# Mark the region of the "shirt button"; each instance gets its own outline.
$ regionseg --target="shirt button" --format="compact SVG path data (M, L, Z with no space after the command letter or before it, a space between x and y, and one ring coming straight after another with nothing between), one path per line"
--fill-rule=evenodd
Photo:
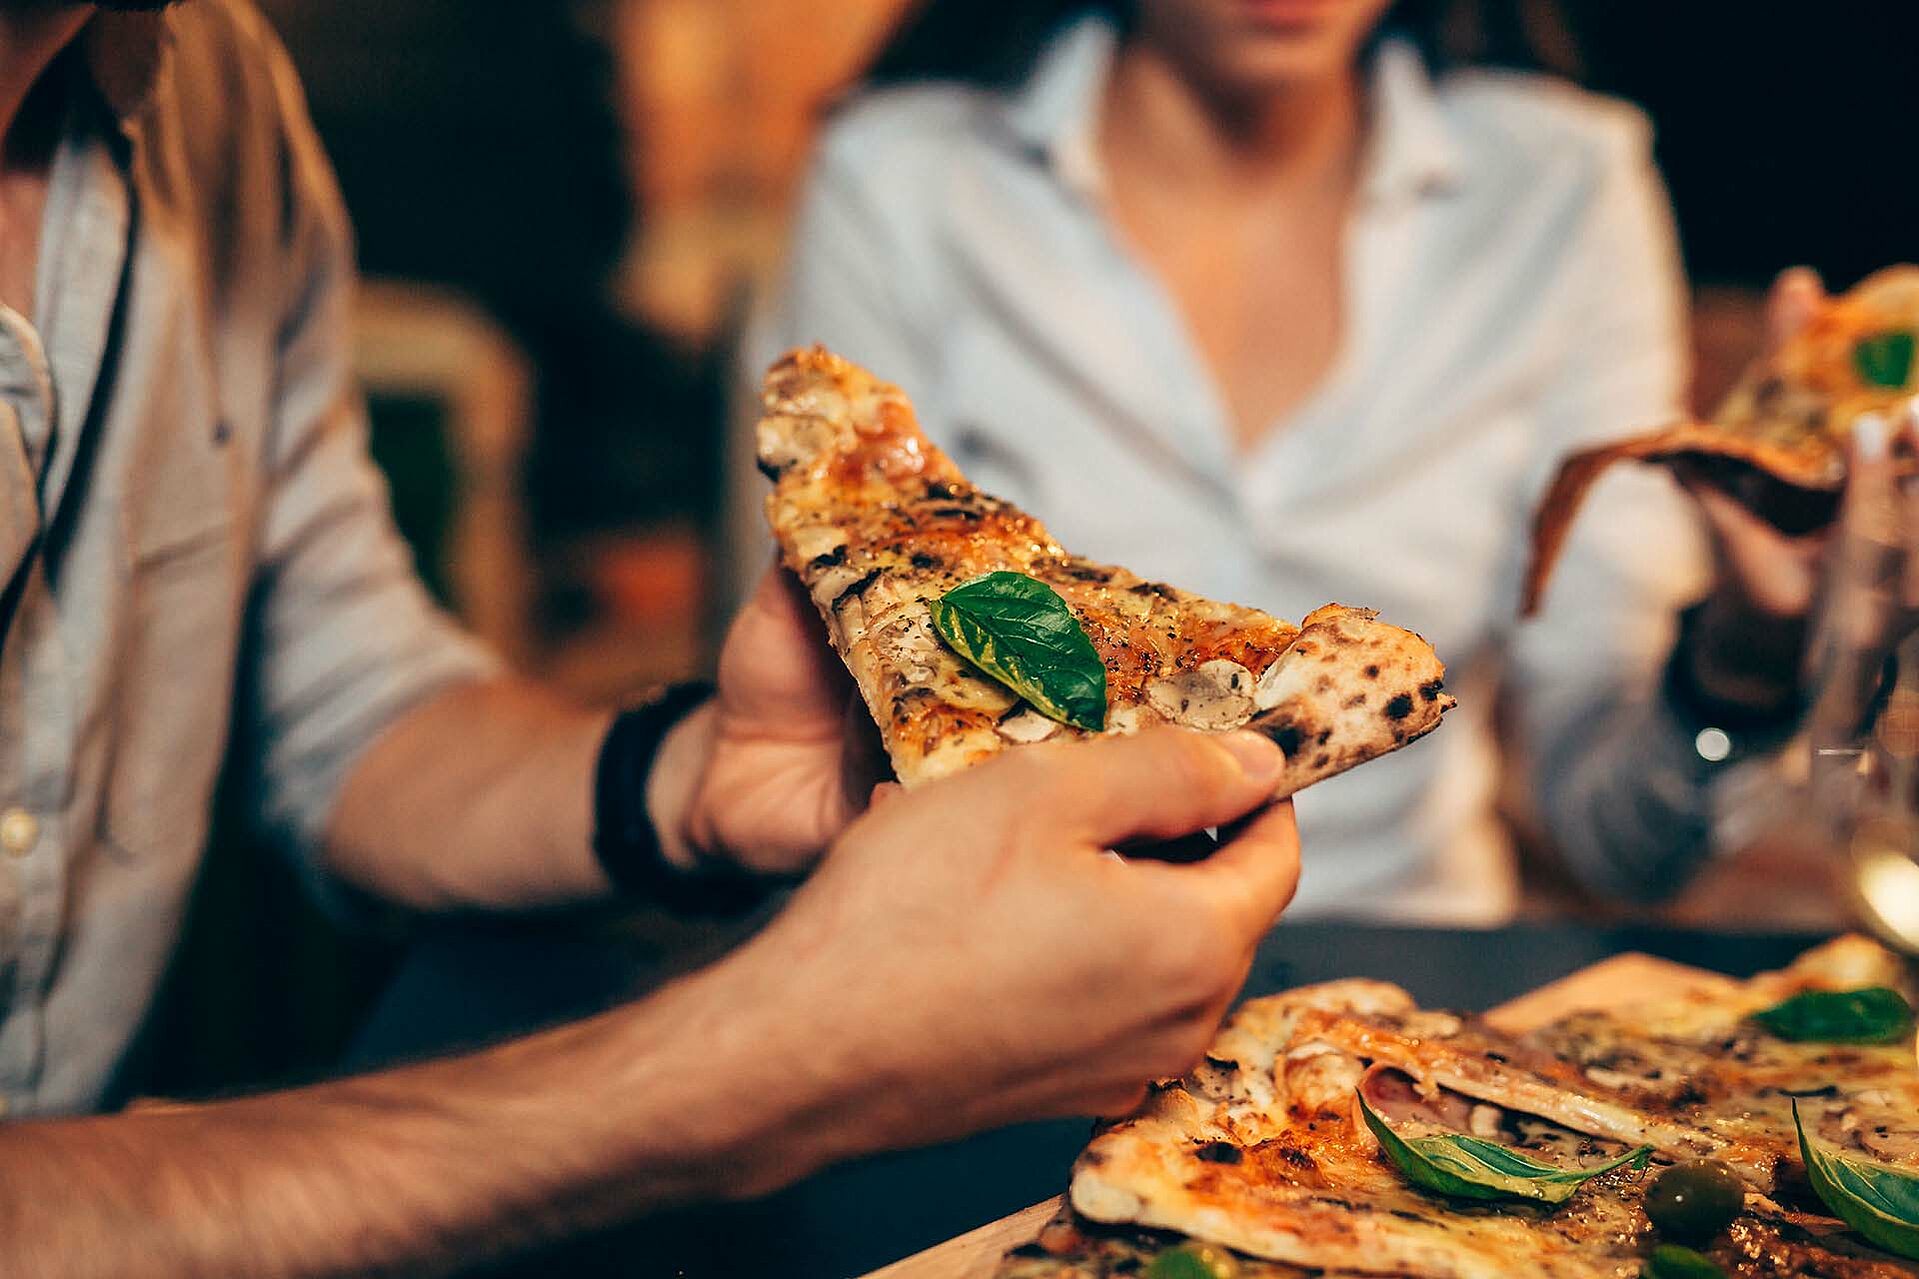
M0 815L0 848L17 857L26 855L36 843L39 835L39 824L34 815L24 809L15 807Z

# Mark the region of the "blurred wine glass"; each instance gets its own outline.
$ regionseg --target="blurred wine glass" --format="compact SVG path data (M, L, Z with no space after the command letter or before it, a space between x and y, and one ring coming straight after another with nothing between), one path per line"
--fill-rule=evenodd
M1919 482L1897 474L1913 455L1913 414L1906 412L1891 449L1855 465L1824 575L1807 676L1810 814L1834 854L1843 894L1858 923L1892 946L1919 955Z

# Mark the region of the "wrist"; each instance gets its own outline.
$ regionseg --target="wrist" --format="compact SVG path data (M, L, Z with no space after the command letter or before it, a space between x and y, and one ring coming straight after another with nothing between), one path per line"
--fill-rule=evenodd
M679 1073L701 1097L688 1097L685 1113L697 1117L698 1134L688 1133L685 1148L711 1176L704 1197L716 1200L752 1198L775 1191L830 1165L895 1145L875 1119L887 1107L873 1093L889 1076L866 1031L886 1021L869 1010L863 1019L839 996L825 970L832 967L833 947L822 937L818 946L767 945L765 932L720 963L668 989L688 1016L671 1033L686 1050ZM657 1044L655 1028L640 1033Z
M770 894L772 887L729 863L703 857L701 848L688 834L712 750L711 685L678 685L616 716L603 742L594 775L594 851L608 881L630 899L690 915L740 915L759 907Z

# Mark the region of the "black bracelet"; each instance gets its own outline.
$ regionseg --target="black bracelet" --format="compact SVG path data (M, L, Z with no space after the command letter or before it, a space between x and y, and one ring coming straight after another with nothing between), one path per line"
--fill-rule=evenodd
M743 914L765 901L773 889L769 883L729 865L716 863L687 869L668 862L646 801L647 782L667 734L694 710L711 698L715 689L709 682L691 682L671 686L616 716L601 747L595 777L593 848L603 870L617 889L628 898L684 914L714 916Z

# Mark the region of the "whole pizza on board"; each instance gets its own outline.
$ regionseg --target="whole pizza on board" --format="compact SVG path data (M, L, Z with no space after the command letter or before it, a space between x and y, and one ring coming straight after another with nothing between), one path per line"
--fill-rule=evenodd
M790 352L767 373L756 443L760 468L774 481L765 507L785 564L796 573L824 618L830 640L852 673L901 781L911 787L1023 745L1170 723L1208 731L1252 728L1279 743L1289 761L1276 792L1280 797L1404 745L1435 728L1454 700L1442 691L1444 667L1425 640L1364 610L1329 603L1295 624L1254 609L1206 598L1071 554L1035 518L971 485L950 458L925 438L904 393L838 356L818 348Z
M1400 988L1368 979L1332 982L1247 1001L1231 1016L1193 1072L1159 1084L1141 1110L1100 1130L1076 1162L1062 1216L1003 1261L997 1279L1259 1279L1313 1275L1382 1275L1445 1279L1710 1279L1714 1276L1891 1279L1919 1274L1919 1062L1915 1062L1911 975L1901 960L1864 938L1846 937L1811 951L1786 970L1649 1005L1570 1015L1529 1034L1506 1035L1469 1016L1423 1010Z

